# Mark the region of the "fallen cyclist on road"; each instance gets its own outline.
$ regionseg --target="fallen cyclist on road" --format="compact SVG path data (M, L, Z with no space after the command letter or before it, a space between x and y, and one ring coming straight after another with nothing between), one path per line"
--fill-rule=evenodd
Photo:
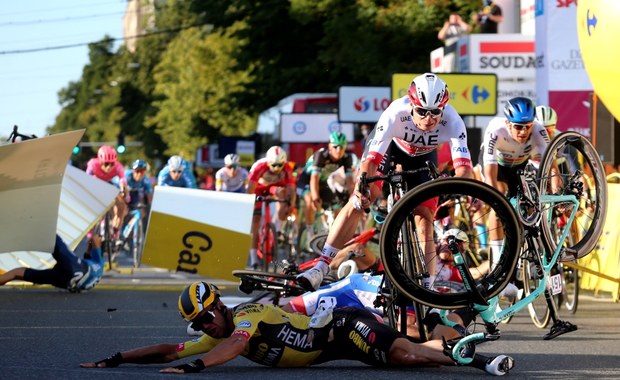
M194 355L203 354L200 358L188 363L162 369L161 373L193 373L228 362L241 355L257 363L274 367L303 367L340 359L355 360L378 367L402 366L411 367L454 365L454 361L444 354L441 341L435 340L420 344L413 343L404 336L383 323L367 310L347 307L333 310L333 305L323 304L312 317L288 313L275 306L259 304L243 304L231 309L221 302L219 290L214 285L204 282L195 282L183 290L179 298L179 309L182 317L193 324L192 328L206 332L201 338L177 344L159 344L117 353L100 361L80 364L84 368L110 368L125 363L167 363ZM476 354L471 365L492 374L502 375L512 368L513 360L503 355L490 359Z
M69 249L60 236L56 235L56 241L52 255L56 262L53 268L41 270L23 267L14 268L5 273L0 274L0 286L14 280L22 280L38 284L47 284L74 292L79 292L83 290L88 290L94 287L102 277L104 262L101 251L101 241L99 236L93 235L90 242L90 247L89 254L83 259L79 258Z

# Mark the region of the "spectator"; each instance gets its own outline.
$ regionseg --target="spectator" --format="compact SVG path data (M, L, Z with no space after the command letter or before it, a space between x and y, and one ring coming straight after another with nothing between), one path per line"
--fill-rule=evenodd
M483 9L473 16L474 20L479 26L479 33L486 34L498 34L498 24L503 21L503 17L501 8L492 1L488 0L483 0Z
M438 39L445 42L450 40L457 39L463 35L468 33L471 31L471 27L468 23L464 22L460 15L456 12L452 12L447 20L438 34Z

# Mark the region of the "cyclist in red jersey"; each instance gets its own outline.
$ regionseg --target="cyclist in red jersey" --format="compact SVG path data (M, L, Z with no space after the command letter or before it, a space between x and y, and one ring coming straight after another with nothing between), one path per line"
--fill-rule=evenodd
M288 161L286 152L280 146L273 146L266 152L266 157L261 159L254 163L249 172L247 193L263 196L272 195L281 199L289 199L289 205L277 204L277 219L282 223L291 211L292 207L295 203L295 180L292 167L286 163ZM252 236L252 243L250 251L250 264L255 270L258 266L257 250L258 242L258 230L262 213L261 207L263 202L255 202L255 207L251 226Z
M117 232L127 212L125 196L125 171L124 167L117 159L117 154L115 148L111 146L105 145L99 148L97 157L89 160L87 166L86 173L102 180L113 184L119 188L120 192L115 201L114 212L115 215L112 223L115 230Z

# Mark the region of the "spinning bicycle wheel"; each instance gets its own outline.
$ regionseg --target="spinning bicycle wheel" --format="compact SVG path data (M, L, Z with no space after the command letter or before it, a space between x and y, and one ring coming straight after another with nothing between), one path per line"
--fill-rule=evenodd
M479 210L483 210L487 213L493 210L501 223L505 235L499 261L495 267L485 273L477 273L477 268L470 268L469 272L476 278L477 289L485 300L493 297L500 293L511 279L516 266L521 240L521 229L515 211L504 196L497 190L479 181L462 178L440 178L416 187L399 200L389 214L383 227L380 241L381 255L386 274L397 289L409 298L431 307L455 309L467 307L476 301L474 293L466 290L444 293L434 287L426 288L423 284L423 279L429 276L425 266L413 257L410 261L412 268L404 267L401 255L402 233L404 228L409 228L409 236L414 236L416 227L413 223L409 223L411 212L426 202L435 202L438 194L466 199L475 204ZM437 261L437 252L431 258ZM481 219L487 216L481 215Z
M579 202L579 208L575 218L569 228L574 241L566 246L576 252L576 258L580 258L590 253L595 247L602 232L607 206L607 186L604 168L597 152L590 142L581 135L575 132L564 132L555 137L545 152L539 168L540 190L541 197L546 194L550 194L552 177L559 176L563 182L563 194L577 194ZM561 231L556 231L552 220L569 216L573 206L566 203L558 203L550 206L543 215L541 226L543 241L552 253L558 245L557 237ZM554 167L558 168L558 173L554 172Z
M260 229L258 248L259 252L257 252L258 256L262 259L262 267L263 271L268 272L270 268L270 265L274 259L277 253L277 242L275 226L271 223L265 226L261 226L261 231ZM277 271L276 270L274 262L273 268L273 272Z
M144 228L142 218L138 218L137 223L136 221L137 226L132 229L132 235L130 241L130 248L133 258L133 264L134 268L138 268L140 266L144 245Z
M527 305L531 319L535 326L542 329L547 327L550 321L551 313L544 294L535 299ZM525 258L521 260L521 280L523 284L523 291L524 297L528 296L538 287L540 280L537 278L536 273L535 265Z

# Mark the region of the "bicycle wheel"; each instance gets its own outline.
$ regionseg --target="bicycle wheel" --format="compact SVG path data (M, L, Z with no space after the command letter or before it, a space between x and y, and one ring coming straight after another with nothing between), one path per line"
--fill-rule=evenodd
M386 274L398 289L409 298L431 307L455 309L464 308L475 302L475 294L466 290L443 293L438 289L424 287L422 280L430 275L422 264L414 258L410 261L412 267L410 271L403 268L400 255L401 235L405 224L411 237L415 235L415 225L409 222L412 211L425 202L435 202L438 194L467 199L476 204L480 210L495 211L504 231L504 239L499 261L491 271L481 274L470 268L470 272L474 278L479 277L476 281L476 288L485 300L498 295L511 279L516 266L521 238L521 231L515 211L504 196L497 190L479 181L461 178L441 178L421 185L413 189L397 202L389 214L382 230L380 243L381 255ZM426 259L438 260L438 253L427 253Z
M274 260L275 256L277 253L277 238L275 227L271 222L268 225L261 227L261 231L259 243L259 248L261 252L262 258L262 267L263 271L268 272L272 269L272 272L275 272L275 262L273 266L270 266Z
M138 268L141 264L141 259L144 246L144 231L142 218L138 216L138 221L134 227L132 233L133 235L131 241L132 246L131 248L133 259L133 264L134 268Z
M576 312L578 304L579 290L579 272L577 269L558 263L562 265L563 279L563 289L562 293L563 303L562 303L571 314L577 313Z
M559 176L563 183L563 194L577 194L579 202L579 208L572 225L567 227L573 231L573 244L567 247L575 251L576 258L580 258L590 253L595 247L602 232L607 206L607 185L604 169L598 154L592 144L581 135L575 132L564 132L555 137L544 153L539 169L538 176L540 180L540 196L551 193L551 180L554 175ZM552 220L564 216L568 216L572 210L572 206L562 203L547 205L541 225L543 241L552 253L556 248L558 243L556 238L557 234L553 227ZM558 168L558 173L553 173L554 166Z
M547 327L549 323L551 314L544 293L527 305L530 317L535 326L542 329ZM523 284L523 290L524 298L528 296L539 286L539 280L536 275L535 265L526 259L522 259L521 266L521 280Z
M231 273L236 277L240 278L241 282L239 289L244 293L248 294L256 290L277 292L282 295L287 296L294 296L301 295L307 291L296 283L296 276L292 275L277 273L248 270L235 270Z

